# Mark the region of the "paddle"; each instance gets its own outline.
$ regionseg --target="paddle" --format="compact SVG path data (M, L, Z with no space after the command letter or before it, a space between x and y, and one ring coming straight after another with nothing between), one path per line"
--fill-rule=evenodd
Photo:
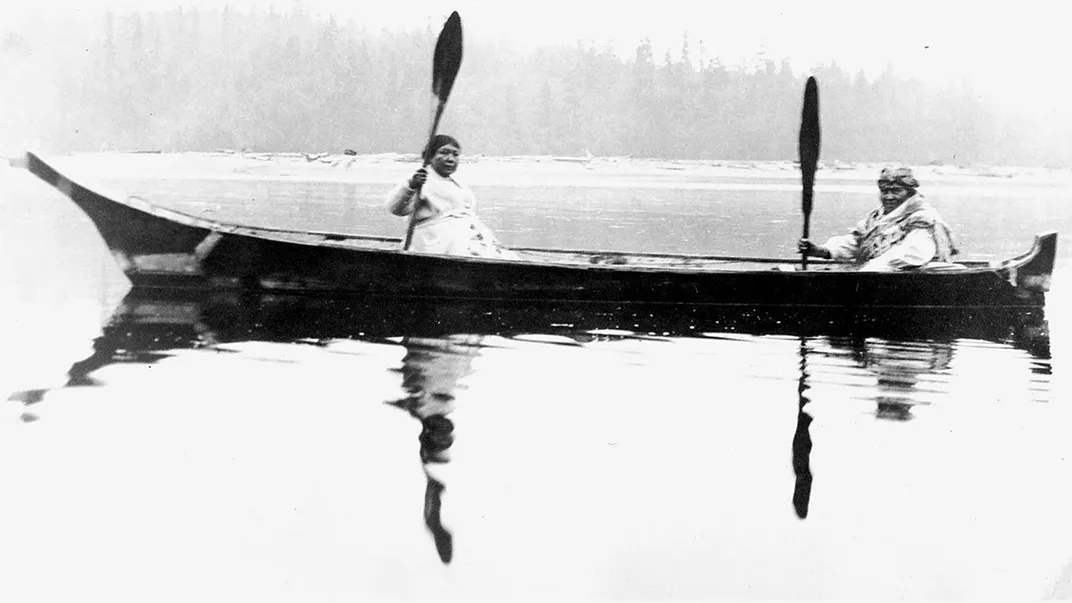
M820 149L819 103L817 83L814 77L809 77L806 84L804 96L802 116L798 147L802 181L803 239L809 239L810 219L813 203L813 192L815 175ZM802 251L802 268L807 269L807 253Z
M806 519L808 512L812 483L812 475L810 467L810 455L812 444L809 428L813 418L803 410L810 400L805 394L809 388L807 366L807 339L801 335L800 350L800 379L798 387L798 409L797 424L792 444L795 485L793 495L793 505L799 519ZM809 238L810 219L813 203L814 180L820 149L820 132L817 82L814 77L808 77L805 88L798 150L802 177L803 239ZM807 253L802 251L802 269L807 270Z
M437 132L439 123L462 61L462 28L459 14L455 11L451 13L443 27L437 41L433 58L432 94L437 103L423 159L423 166L427 167L430 163L434 150L430 147ZM402 250L408 250L412 240L420 198L420 186L414 193L416 198L409 222Z

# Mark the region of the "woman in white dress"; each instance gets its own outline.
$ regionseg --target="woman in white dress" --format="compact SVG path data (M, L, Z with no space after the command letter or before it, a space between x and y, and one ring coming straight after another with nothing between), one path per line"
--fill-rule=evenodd
M516 253L502 246L490 230L476 215L476 200L471 190L454 177L460 159L460 144L451 136L441 134L435 136L430 146L431 153L430 164L432 171L423 166L407 180L394 188L387 197L387 209L394 215L407 216L416 211L416 223L409 249L416 252L509 259L517 259Z

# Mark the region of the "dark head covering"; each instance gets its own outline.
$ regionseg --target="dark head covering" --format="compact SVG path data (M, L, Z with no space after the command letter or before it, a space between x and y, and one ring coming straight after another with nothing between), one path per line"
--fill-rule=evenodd
M897 167L895 168L887 167L882 169L878 181L879 187L894 185L899 185L910 189L915 190L919 187L919 183L915 178L911 169L907 167Z
M424 157L426 161L430 161L437 151L445 145L450 144L456 147L460 150L462 145L453 137L445 134L437 134L425 150Z

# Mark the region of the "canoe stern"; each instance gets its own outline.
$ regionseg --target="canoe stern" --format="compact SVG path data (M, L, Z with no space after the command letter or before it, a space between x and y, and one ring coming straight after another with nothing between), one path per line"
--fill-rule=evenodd
M1010 280L1019 289L1032 293L1044 293L1049 291L1056 258L1056 247L1057 233L1053 231L1037 234L1032 249L1028 254L1028 261L1010 271Z

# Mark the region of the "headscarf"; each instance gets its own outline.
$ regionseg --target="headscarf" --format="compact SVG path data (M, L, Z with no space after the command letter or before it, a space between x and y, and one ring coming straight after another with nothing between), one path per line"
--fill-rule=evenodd
M919 183L915 178L910 168L901 166L896 168L886 167L882 169L878 181L878 186L889 185L899 185L910 189L915 190L919 187Z
M428 146L425 148L424 158L426 162L430 162L432 158L439 149L446 145L450 144L456 147L460 150L462 145L453 137L445 134L437 134L432 139Z

